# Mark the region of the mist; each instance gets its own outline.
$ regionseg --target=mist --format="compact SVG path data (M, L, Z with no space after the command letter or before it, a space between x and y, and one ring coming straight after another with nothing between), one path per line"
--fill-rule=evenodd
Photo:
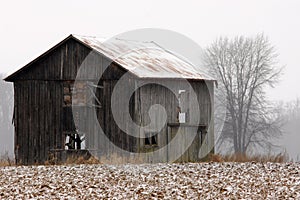
M54 0L50 2L44 2L33 0L23 2L12 0L3 2L0 8L0 41L1 45L0 52L1 56L0 63L1 83L0 94L0 155L6 152L13 156L14 133L12 121L13 113L13 85L2 80L7 75L19 69L59 42L68 35L73 33L85 35L111 37L130 30L153 27L175 31L184 35L199 44L203 48L210 44L219 36L230 36L243 35L247 36L259 33L264 33L275 47L279 56L278 61L284 68L280 81L272 88L265 88L269 101L280 102L285 105L295 102L300 98L299 60L300 44L300 1L291 0L283 1L268 0L264 1L255 0L242 2L237 0L219 1L215 0L209 1L191 1L185 3L170 1L155 1L143 2L134 0L129 3L124 1L91 1L87 4L77 0L71 2ZM285 123L282 136L275 142L280 146L276 151L286 151L294 161L299 160L300 148L299 117L292 118L285 114Z
M0 74L0 127L0 155L3 156L8 156L13 157L13 149L14 129L12 121L13 111L13 84L11 83L6 82L2 79L4 78L4 74Z

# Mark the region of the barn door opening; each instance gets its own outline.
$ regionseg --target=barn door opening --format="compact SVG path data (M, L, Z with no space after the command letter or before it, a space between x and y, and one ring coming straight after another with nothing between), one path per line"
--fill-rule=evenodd
M100 142L98 125L99 121L98 118L103 118L103 86L101 83L101 81L99 85L92 81L63 81L63 100L62 133L62 139L64 146L62 150L67 151L68 153L72 152L79 155L83 153L81 152L89 153L98 151Z
M64 100L63 109L63 123L62 123L64 139L64 149L67 150L76 150L85 149L85 132L83 131L79 131L78 126L80 122L80 114L84 113L85 97L84 93L82 90L84 89L84 85L83 83L80 85L75 94L74 87L74 81L65 81L63 84L63 91L64 95L63 96ZM72 110L72 103L75 103L76 107L76 109Z
M75 149L79 150L84 149L90 149L95 147L97 140L95 137L94 128L96 123L93 118L93 112L95 108L97 113L99 111L97 110L102 108L101 102L97 96L97 91L102 89L103 87L96 84L90 81L66 81L63 83L64 87L64 93L63 116L63 130L66 150Z

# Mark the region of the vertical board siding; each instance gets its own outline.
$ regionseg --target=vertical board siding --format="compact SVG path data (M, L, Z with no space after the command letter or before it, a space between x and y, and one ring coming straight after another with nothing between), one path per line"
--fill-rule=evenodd
M18 163L26 164L43 163L48 159L50 149L63 149L65 136L63 131L75 130L74 121L72 113L72 107L63 107L63 82L59 81L44 81L32 80L30 81L21 81L15 82L15 105L16 155L16 159ZM134 121L143 126L150 124L150 118L148 112L151 106L155 104L160 104L166 109L167 115L167 123L176 123L177 117L176 107L178 103L177 97L168 89L157 84L148 84L138 89L134 94L136 97L131 99L129 111L132 115ZM121 130L116 123L113 118L111 110L111 98L112 92L117 82L116 80L106 79L102 81L104 87L101 94L102 108L97 110L98 119L107 138L118 147L125 150L133 152L143 152L143 140L130 136ZM81 121L83 129L82 131L87 133L87 147L92 150L97 149L101 150L102 155L109 157L115 153L115 149L111 146L104 144L103 139L96 132L95 122L91 118L91 114L93 108L81 108L82 115L88 117L86 121ZM209 125L212 108L207 86L193 83L194 90L196 91L200 109L200 124ZM202 134L195 138L190 148L177 161L184 162L197 160L199 145L208 145L208 141L204 141ZM169 137L167 134L169 129L166 125L158 134L158 147L153 148L153 150L164 146L172 139L178 130L172 129ZM118 110L121 106L122 102L120 98L113 106ZM190 130L182 127L183 135L188 135ZM168 161L168 155L160 155L164 162ZM182 89L180 83L177 81L176 90ZM159 118L153 119L156 124L162 120ZM154 162L149 157L147 162ZM186 140L182 137L183 145ZM134 81L130 82L133 86ZM179 146L178 149L184 148ZM23 108L20 111L19 107Z
M64 106L64 89L63 85L65 81L74 81L80 68L83 75L79 79L92 81L96 84L103 85L103 89L97 89L96 95L101 102L101 108L96 108L96 122L93 107L84 107L78 108L84 119L80 120L82 132L86 133L86 143L87 149L94 151L98 150L98 155L109 157L116 152L116 148L105 142L105 137L121 149L132 152L153 151L166 145L174 136L176 128L170 128L166 124L158 134L158 146L151 149L145 149L144 140L126 134L133 131L127 122L128 120L122 111L122 92L115 103L111 105L111 95L118 81L126 71L118 65L101 55L95 52L73 39L69 39L47 54L34 62L19 75L14 82L14 95L15 99L14 106L15 144L15 156L17 164L26 164L43 163L49 159L49 152L54 149L65 149L65 132L76 130L71 107ZM129 103L129 109L132 120L138 125L145 126L150 123L149 110L152 105L159 104L167 111L167 123L177 123L178 94L174 94L159 83L169 83L174 90L186 89L183 81L169 79L157 80L157 84L148 84L139 88L134 88L145 80L131 77L123 87L124 92L131 87L136 89ZM209 94L209 90L213 91L213 82L195 81L190 81L199 102L199 110L200 124L208 127L209 137L198 136L184 155L179 159L180 161L195 160L201 143L209 148L213 143L213 125L209 126L213 121L213 99ZM187 113L187 123L193 124L195 120L190 118L188 114L194 108L187 109L191 102L191 95L186 95L183 100L182 109ZM111 106L115 107L122 118L122 123L126 124L126 132L119 128L112 115ZM98 120L106 136L99 133L97 127ZM186 135L191 131L187 126L179 131ZM160 115L154 119L154 126L163 120ZM160 155L162 163L168 161L168 155ZM148 157L145 162L154 162ZM103 73L99 83L96 82ZM140 135L145 133L138 129ZM178 149L183 148L179 145Z
M136 113L140 113L135 117L139 117L140 125L145 126L150 123L149 110L152 105L159 104L163 106L167 113L167 123L178 123L176 106L179 106L178 98L178 94L175 94L170 90L160 85L159 80L156 84L147 84L139 88L135 94L139 96L135 98L140 100L141 104L136 109ZM206 146L205 148L210 148L207 140L213 139L213 137L201 137L202 133L206 132L205 128L210 127L209 134L213 136L213 125L211 119L211 115L213 104L212 98L209 92L209 88L213 88L213 82L195 81L191 81L190 83L195 93L199 107L199 114L200 120L198 123L199 127L197 137L195 137L191 145L187 150L177 161L182 162L194 161L198 160L198 156L200 145L202 144ZM186 112L187 116L187 124L193 125L191 127L187 126L178 128L173 127L169 128L166 125L158 134L158 139L159 147L162 147L172 140L178 132L182 140L182 145L173 150L169 149L169 151L178 151L183 149L184 143L188 141L189 133L190 131L194 130L197 125L194 119L189 119L189 111L186 106L191 105L192 100L190 95L187 95L182 101L181 105L182 112ZM184 83L184 81L176 80L167 80L162 83L168 83L174 91L185 89L189 92ZM139 144L140 144L139 148L141 152L146 151L143 149L144 143L144 139L140 139ZM160 155L161 162L165 162L164 158L168 158L168 155ZM159 117L154 120L156 125L161 120ZM158 148L155 147L151 150L153 151ZM148 157L148 162L152 162ZM190 109L194 110L192 106ZM209 142L213 144L213 141Z
M59 81L64 80L75 80L78 70L81 66L85 66L84 71L88 79L93 79L97 78L102 71L102 56L101 56L85 46L77 42L73 39L70 39L47 54L46 56L42 57L31 64L33 66L27 67L22 71L23 72L14 78L17 80L55 80Z
M60 126L60 122L55 119L61 119L62 109L55 109L58 108L62 108L62 98L62 94L58 92L62 90L62 85L60 82L48 81L19 81L15 83L15 98L16 103L15 114L15 126L16 136L15 140L17 149L16 158L17 164L29 164L42 163L48 159L49 151L51 149L57 148L57 146L61 146L61 140L56 139L56 137L61 138L60 135L62 132Z

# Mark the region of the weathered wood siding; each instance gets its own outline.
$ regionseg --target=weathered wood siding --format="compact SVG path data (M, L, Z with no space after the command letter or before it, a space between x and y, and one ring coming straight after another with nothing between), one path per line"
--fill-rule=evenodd
M53 148L62 148L64 145L62 135L62 98L62 86L60 82L48 81L18 81L14 83L14 90L15 108L14 112L15 134L15 155L17 163L27 164L42 163L48 159L48 151Z
M81 77L81 81L96 81L103 75L99 83L103 88L97 90L96 94L101 103L101 108L86 106L75 108L81 113L80 126L80 131L86 134L86 146L92 153L97 150L97 155L110 157L117 150L113 147L108 145L103 135L98 132L97 123L98 120L107 138L119 148L131 152L144 152L144 140L128 135L119 128L112 116L111 105L117 109L123 117L121 106L122 102L122 93L113 106L111 103L111 95L117 82L126 71L100 54L93 52L88 48L74 39L69 39L63 43L42 56L23 69L17 76L13 77L15 96L14 122L15 126L15 152L17 164L25 164L42 163L49 159L49 151L54 150L63 150L65 146L65 133L75 130L74 118L72 114L72 107L64 105L64 84L75 80L79 67L86 66L83 71L86 76ZM149 108L155 104L160 104L167 110L167 123L177 123L178 98L166 88L158 84L148 84L136 90L130 101L129 108L133 121L143 127L151 121L148 115ZM212 99L207 90L213 90L213 82L195 81L190 81L199 102L200 125L207 126L212 123L211 118L213 111ZM168 132L168 126L166 125L158 135L158 145L151 150L164 146L168 143L167 134L172 138L173 133ZM207 131L211 136L205 141L199 137L201 141L195 141L191 148L198 148L200 143L209 146L213 141L213 124ZM144 80L131 76L123 87L124 91L129 88L135 88L137 83ZM162 82L169 83L177 90L184 89L182 81L166 79ZM185 109L190 102L187 95L184 103L180 106L183 112L190 113ZM194 160L196 151L189 149L188 159ZM162 161L168 161L167 155L161 155ZM188 123L193 124L193 120L187 115ZM126 125L127 119L125 115L122 119ZM184 132L189 133L188 128L184 128ZM156 122L162 120L157 116ZM104 72L104 68L109 65L108 69ZM93 114L96 108L96 119ZM133 131L128 127L127 132ZM145 160L151 163L152 160Z
M113 116L111 107L113 106L117 111L119 115L124 115L124 112L120 109L123 103L122 98L122 94L119 94L120 98L116 99L114 105L112 105L111 98L113 90L118 81L113 79L101 79L101 86L103 86L103 89L99 89L97 93L97 97L101 102L101 108L97 109L97 118L99 123L103 131L104 135L99 132L95 132L96 128L95 126L93 131L90 132L90 135L98 135L98 147L96 144L95 148L98 149L98 155L99 157L103 156L108 157L112 154L117 153L117 151L114 147L114 145L119 148L128 151L132 152L136 152L137 144L137 138L134 137L127 134L122 130L120 129ZM134 104L135 106L133 99L129 104L129 109L132 114L134 110ZM134 84L133 80L128 81L128 85L123 88L130 87ZM121 123L126 123L127 118L124 116ZM102 136L106 137L112 145L107 142L105 142L105 138ZM127 132L131 130L126 130Z
M105 79L115 79L119 78L122 73L127 71L121 68L116 64L109 59L102 55L97 52L93 51L89 48L78 42L73 39L69 39L64 43L42 56L38 59L34 61L27 66L25 66L21 73L14 77L14 80L53 80L62 81L75 80L79 69L81 69L81 74L85 74L79 78L86 80L98 80L102 73ZM108 67L110 70L105 71Z
M167 145L175 135L177 131L184 131L183 135L189 136L188 134L195 126L199 125L198 130L198 137L195 137L193 144L182 157L176 161L193 161L197 160L199 152L199 146L203 145L202 149L204 149L208 152L213 152L213 121L212 117L213 109L213 81L189 81L196 95L199 108L199 117L200 121L198 123L188 115L192 112L187 107L193 108L189 94L185 99L181 97L181 102L179 105L178 94L175 94L167 88L161 85L164 84L169 85L174 91L185 90L188 94L191 88L187 88L184 81L180 80L163 80L157 81L157 84L147 84L138 89L135 93L136 95L137 102L136 106L135 121L142 126L146 126L150 123L149 110L152 105L159 104L163 106L167 113L167 123L158 134L158 146L153 147L152 151ZM191 127L187 126L178 129L176 125L171 128L167 126L168 123L173 124L179 123L177 117L178 112L177 107L180 106L182 112L186 113L186 125L192 125ZM144 139L140 139L138 145L141 152L149 151L149 148L145 149ZM154 126L163 120L160 115L159 115L154 118ZM168 155L159 155L162 159L161 162L168 161ZM183 137L181 146L177 146L179 150L185 144ZM207 132L210 137L203 137ZM141 132L140 135L145 134ZM150 159L148 162L152 162Z
M75 126L71 107L64 107L63 85L65 81L74 81L76 77L79 67L83 66L85 76L81 76L81 79L92 81L98 80L101 73L106 83L104 96L109 96L111 89L110 85L113 80L117 80L125 71L108 59L77 42L72 38L35 61L25 68L18 76L14 77L15 108L14 113L15 117L14 121L15 125L15 150L16 160L18 164L25 164L42 163L49 158L49 150L65 149L65 134L69 131L75 131ZM94 131L96 130L93 119L87 118L81 121L82 124L88 121L88 123L80 126L87 135L87 147L93 149L98 148L99 139L95 139ZM87 116L91 118L91 107L83 107L79 110ZM111 119L107 109L105 112L98 115L106 119ZM111 130L107 125L104 131ZM103 66L109 66L105 72ZM109 137L113 137L111 133L108 133ZM105 97L101 97L104 99L109 100ZM102 108L99 112L103 112Z

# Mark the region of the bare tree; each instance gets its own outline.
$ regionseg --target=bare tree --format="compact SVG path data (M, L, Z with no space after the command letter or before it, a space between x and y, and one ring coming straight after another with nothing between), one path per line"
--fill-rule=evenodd
M269 139L281 134L280 128L282 123L278 114L266 100L266 96L264 91L267 85L272 87L277 82L282 69L277 67L277 54L267 38L262 33L253 38L240 36L233 39L223 38L219 38L210 46L206 50L208 63L211 67L212 71L219 81L219 88L224 92L218 94L225 97L226 102L221 102L221 105L226 106L227 114L221 138L223 140L231 140L235 153L246 153L249 148L257 146L270 145Z
M287 121L287 122L292 121L299 121L300 117L300 100L299 98L295 98L297 99L291 101L285 102L280 102L280 105L278 105L282 110L282 115L283 113L284 117Z

